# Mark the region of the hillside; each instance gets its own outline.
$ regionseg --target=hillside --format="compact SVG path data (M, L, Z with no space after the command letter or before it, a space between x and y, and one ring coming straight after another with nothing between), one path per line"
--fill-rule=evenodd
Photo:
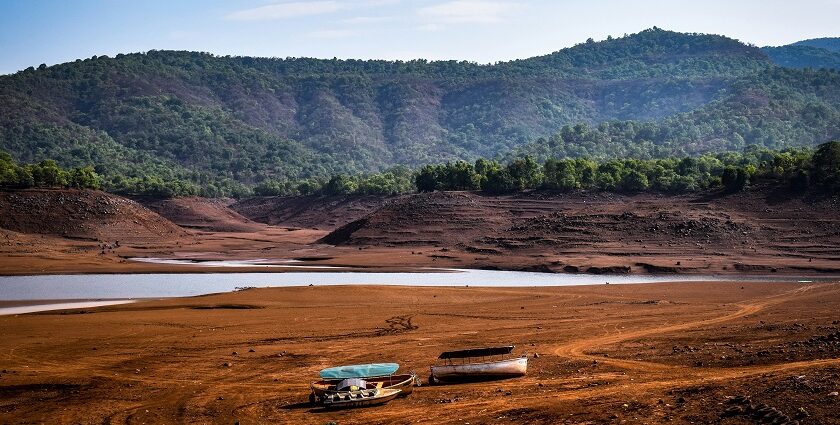
M0 147L22 163L54 158L65 168L95 164L106 189L132 194L167 181L198 185L203 196L246 195L255 184L327 177L336 172L370 172L396 165L416 166L424 163L501 156L526 143L561 132L566 125L595 125L608 121L666 122L668 137L632 141L644 156L740 149L749 144L772 145L813 145L838 136L838 75L828 72L777 70L761 50L722 36L678 33L655 28L617 39L584 43L544 56L490 65L451 61L324 60L303 58L279 59L217 56L192 52L162 51L92 58L49 67L44 66L0 77ZM737 125L739 138L726 133ZM718 121L714 126L706 121L710 116Z
M780 66L792 68L835 69L840 69L840 51L836 51L807 45L792 44L794 45L775 47L766 47L762 49L770 58L775 63Z
M97 191L85 190L28 190L26 191L0 191L0 228L24 234L41 234L85 241L99 241L108 243L112 247L118 246L122 243L157 242L187 237L187 233L183 229L134 201L121 197Z
M840 52L840 37L826 37L824 38L819 38L804 40L792 44L794 45L803 46L807 46L829 50L835 52Z
M780 196L763 187L733 196L706 194L671 196L656 194L623 195L581 191L565 194L538 191L513 195L490 196L469 192L439 192L408 195L397 198L357 220L340 227L322 238L321 242L338 246L338 252L351 252L355 249L409 250L416 263L424 257L439 265L505 269L518 268L547 272L705 272L725 272L733 269L742 272L838 272L839 239L836 197L815 199Z

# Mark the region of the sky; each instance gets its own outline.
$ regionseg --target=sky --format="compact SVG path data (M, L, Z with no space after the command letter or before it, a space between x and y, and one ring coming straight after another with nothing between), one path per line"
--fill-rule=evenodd
M139 0L0 0L0 74L7 74L43 63L50 65L93 56L167 49L202 51L221 55L379 59L454 59L488 63L546 54L593 38L597 40L634 33L653 26L676 31L721 34L760 46L788 44L803 39L840 35L840 0L594 0L580 1L558 0Z

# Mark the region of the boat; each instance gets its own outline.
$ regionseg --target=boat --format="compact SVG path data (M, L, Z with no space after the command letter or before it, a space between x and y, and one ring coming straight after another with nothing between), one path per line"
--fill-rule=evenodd
M393 375L399 368L399 364L393 363L372 363L368 364L347 365L327 368L320 371L319 376L323 379L335 379L340 380L350 378L359 378L383 376Z
M376 388L387 389L397 389L401 390L400 397L405 397L412 393L414 386L418 385L419 380L416 373L412 373L375 377L364 377L366 384L366 389L372 389ZM337 392L340 380L325 379L324 380L315 381L310 384L312 396L309 398L313 401L321 399L331 393Z
M368 388L369 384L365 380L358 378L343 379L336 387L339 390L326 394L321 400L323 407L330 409L365 407L380 405L388 402L399 396L402 391L400 389Z
M476 348L444 352L437 358L442 361L441 364L431 366L431 376L429 382L431 384L442 381L477 380L502 379L526 375L527 369L527 353L517 357L511 354L515 346L502 346L498 347Z
M346 385L346 380L351 379L361 380L362 385L357 385L359 390L388 389L395 389L400 390L399 396L403 397L413 393L413 386L419 386L420 382L415 372L404 374L394 374L400 367L395 363L376 363L333 367L321 370L318 375L323 379L310 383L311 392L308 399L313 404L322 401L327 397L344 390L342 385Z

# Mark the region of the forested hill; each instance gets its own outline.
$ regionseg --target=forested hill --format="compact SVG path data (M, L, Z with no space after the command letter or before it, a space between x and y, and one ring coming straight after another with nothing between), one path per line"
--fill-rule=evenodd
M789 45L777 47L765 47L762 49L770 58L776 64L783 67L824 69L840 69L840 38L820 38L816 39L804 40Z
M549 150L558 154L603 156L626 155L642 157L739 149L751 143L770 146L813 145L840 136L840 75L833 71L777 69L762 50L722 36L676 33L655 28L621 38L586 42L545 56L490 65L453 61L412 61L288 59L213 56L205 53L162 51L92 58L49 67L43 66L0 77L0 147L20 162L35 162L51 157L67 168L95 164L107 188L182 180L198 184L206 195L235 193L261 182L321 178L337 172L368 172L392 166L503 156L528 147L534 140L553 140ZM609 150L598 144L578 150L579 139L552 135L618 121L643 131L612 141Z
M840 52L840 37L828 37L824 38L819 38L803 40L792 44L794 45L807 46L825 49L836 52Z

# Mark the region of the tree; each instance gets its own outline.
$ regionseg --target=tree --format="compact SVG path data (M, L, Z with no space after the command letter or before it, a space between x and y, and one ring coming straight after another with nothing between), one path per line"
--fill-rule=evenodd
M57 165L56 161L49 159L32 166L32 174L34 178L34 182L36 186L45 186L49 187L66 186L67 182L66 173Z
M832 141L820 145L814 153L812 159L811 175L813 182L823 190L832 191L836 191L840 190L840 142L836 141Z
M519 188L507 169L491 169L488 173L483 185L481 189L489 193L504 193L513 191L519 189Z
M68 183L70 187L78 188L101 189L101 177L97 174L92 166L87 166L85 167L78 167L73 169L69 174Z
M528 155L523 158L517 159L509 163L506 170L515 188L520 190L537 188L542 182L543 176L540 170L539 164L534 161L533 157Z
M545 162L544 169L544 183L547 188L568 191L578 189L582 186L578 180L576 162L573 160L560 160L550 159Z
M747 170L743 167L728 166L724 170L721 179L724 186L727 192L732 193L738 192L744 189L748 183L749 177Z
M418 172L415 178L415 184L419 192L431 192L438 189L438 167L431 165L424 165Z
M343 174L339 174L333 176L321 189L322 193L329 195L345 195L354 193L358 187L357 183L351 178Z
M631 170L623 175L620 183L621 189L628 192L640 192L648 189L649 185L649 181L646 175L637 170Z
M445 190L472 190L479 189L481 178L474 170L472 164L462 161L457 161L453 163L446 163L439 171L438 175L439 183L439 187Z

